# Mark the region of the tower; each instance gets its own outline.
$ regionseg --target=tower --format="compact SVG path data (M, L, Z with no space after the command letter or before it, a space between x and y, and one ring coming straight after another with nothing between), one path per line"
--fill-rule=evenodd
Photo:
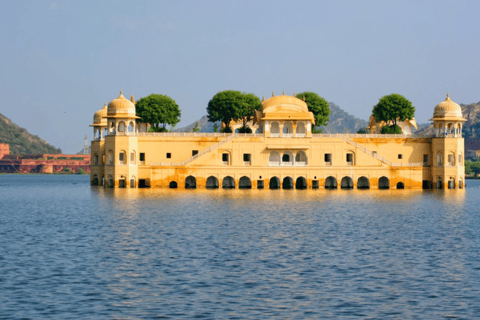
M464 141L462 134L463 123L468 120L463 118L461 107L450 99L448 93L446 99L435 107L433 117L430 121L433 121L435 136L432 140L432 175L434 188L439 189L447 188L452 189L464 187Z

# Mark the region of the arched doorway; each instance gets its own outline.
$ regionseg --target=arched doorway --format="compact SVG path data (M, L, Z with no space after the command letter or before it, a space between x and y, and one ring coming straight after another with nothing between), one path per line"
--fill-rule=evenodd
M335 177L330 176L326 178L325 183L325 188L328 189L337 189L337 182Z
M280 180L279 178L275 176L270 179L269 185L269 189L279 189L280 187Z
M177 182L175 181L171 181L169 184L169 188L174 189L178 188L177 187Z
M95 173L93 176L92 185L98 185L99 182L98 177Z
M282 182L283 189L293 189L293 180L292 178L287 176L283 180L283 184Z
M196 178L193 176L188 176L185 181L185 189L196 189Z
M211 189L215 189L219 188L219 183L218 179L214 176L211 176L207 178L206 184L206 188Z
M353 189L353 181L351 177L345 176L347 177L343 177L341 181L341 188L344 189Z
M396 186L397 189L404 189L404 187L405 187L403 182L398 182Z
M386 177L384 176L379 179L379 183L378 188L381 189L389 189L389 179Z
M299 177L296 179L295 188L298 189L302 189L300 190L307 189L307 183L305 178L303 177Z
M367 178L363 176L359 178L357 182L357 189L369 189L369 182L368 178Z
M226 176L228 177L224 177L222 184L222 188L225 189L234 189L235 187L235 183L234 179L230 176Z
M455 189L455 180L452 176L448 182L448 189Z
M242 189L251 189L252 187L251 181L249 177L244 176L240 178L239 183L239 188Z

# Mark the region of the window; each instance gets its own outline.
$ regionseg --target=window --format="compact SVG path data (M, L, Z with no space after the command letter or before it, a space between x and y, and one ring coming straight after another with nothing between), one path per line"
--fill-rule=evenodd
M377 155L377 151L372 151L372 154L375 158Z
M250 162L251 160L251 154L243 154L243 161L246 162Z
M140 164L145 164L145 153L140 153L139 158Z
M171 153L166 153L166 158L169 159L171 158Z
M353 153L347 153L346 155L346 159L347 165L352 165L353 163Z
M402 154L398 154L398 159L403 159L403 155Z
M119 155L119 162L122 164L126 163L125 162L125 154L124 152L120 152Z
M424 154L423 158L424 166L428 166L429 164L429 156L428 154Z
M449 166L453 166L455 165L454 162L454 156L453 154L449 154L448 157L448 164Z
M290 155L288 154L284 154L282 157L282 162L289 162L290 160Z
M198 150L192 150L192 156L194 156L198 154Z
M459 155L458 158L458 165L462 165L462 155Z
M108 152L108 160L110 165L114 164L113 163L113 153L110 149Z
M135 164L135 154L133 151L130 156L130 162L131 164Z
M94 165L98 165L98 159L99 161L98 154L95 154L94 157Z
M324 156L324 160L326 163L330 163L331 165L332 159L332 154L328 153L327 152Z
M443 155L440 153L438 153L437 156L437 164L438 166L442 166L443 164Z
M229 160L229 154L227 153L223 153L222 156L222 160L224 164L228 164Z

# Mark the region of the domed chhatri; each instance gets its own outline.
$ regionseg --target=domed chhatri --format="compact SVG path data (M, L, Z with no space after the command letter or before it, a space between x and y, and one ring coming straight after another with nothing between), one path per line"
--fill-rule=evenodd
M92 125L89 126L100 126L107 127L107 105L108 104L104 103L104 107L98 111L94 113L94 120Z
M108 105L108 113L107 111L108 116L113 116L118 115L123 116L126 114L135 115L135 104L131 101L125 98L122 91L120 91L120 95L115 99L111 101Z
M444 119L449 118L453 120L455 118L462 118L462 111L460 105L454 102L449 98L449 94L447 94L447 96L445 100L440 103L435 107L434 112L433 119L437 118L438 119Z
M467 121L467 119L463 119L462 112L461 106L451 100L448 93L446 99L435 107L433 117L430 121L433 121L435 132L436 137L462 137L463 122Z

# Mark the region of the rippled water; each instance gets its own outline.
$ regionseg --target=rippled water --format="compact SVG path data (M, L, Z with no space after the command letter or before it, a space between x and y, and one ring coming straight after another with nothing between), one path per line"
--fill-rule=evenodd
M65 319L122 319L153 318L176 319L196 318L217 319L437 319L448 318L471 319L480 317L480 182L469 180L467 190L423 191L395 190L309 190L212 190L106 189L88 186L88 176L0 175L0 318Z

